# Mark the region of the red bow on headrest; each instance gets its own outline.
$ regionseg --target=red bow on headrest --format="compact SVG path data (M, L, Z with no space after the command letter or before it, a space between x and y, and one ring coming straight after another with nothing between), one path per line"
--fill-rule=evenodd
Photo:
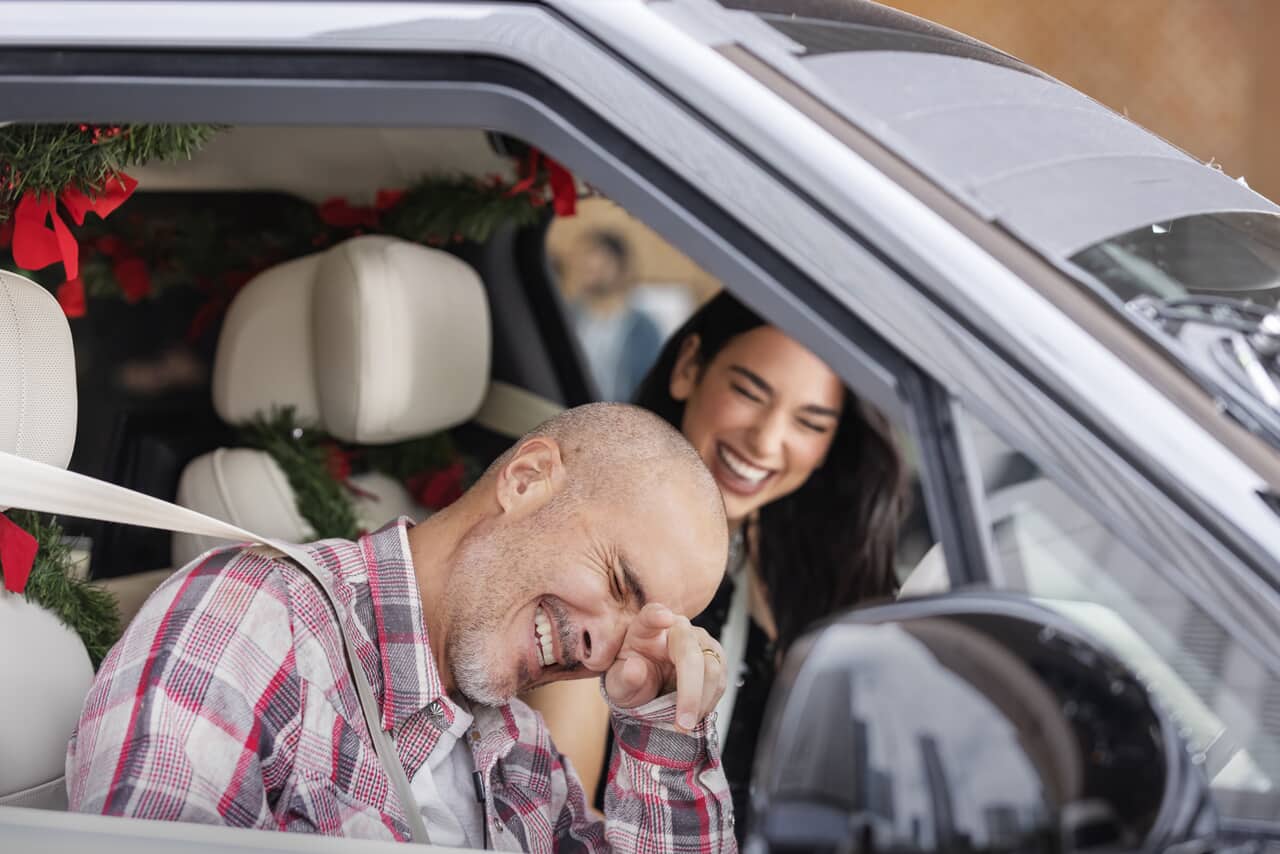
M3 586L13 593L23 593L31 570L38 547L37 539L0 512L0 567L3 571Z

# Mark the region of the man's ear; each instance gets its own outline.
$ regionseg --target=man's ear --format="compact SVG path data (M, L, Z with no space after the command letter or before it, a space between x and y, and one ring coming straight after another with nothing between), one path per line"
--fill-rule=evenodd
M702 367L700 357L700 337L696 334L691 334L682 341L669 382L669 391L673 399L683 402L689 398L697 384Z
M496 490L498 502L504 513L522 515L533 512L543 506L564 486L565 470L558 443L549 437L534 437L523 442L498 474Z

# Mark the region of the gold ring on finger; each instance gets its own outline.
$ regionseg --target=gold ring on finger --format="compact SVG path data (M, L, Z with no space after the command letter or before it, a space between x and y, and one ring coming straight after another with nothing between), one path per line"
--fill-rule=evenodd
M701 651L704 655L708 655L716 659L717 662L723 664L720 654L715 650L711 648L702 648Z

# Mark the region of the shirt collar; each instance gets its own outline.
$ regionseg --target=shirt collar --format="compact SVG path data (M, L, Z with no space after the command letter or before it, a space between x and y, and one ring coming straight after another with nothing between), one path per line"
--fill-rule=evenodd
M451 731L461 710L446 694L431 648L407 535L414 522L406 516L359 540L366 567L382 672L382 727L394 732L425 708L437 730ZM520 738L520 727L510 703L499 707L473 706L470 712L483 739L472 745L478 766L487 772L494 762L506 756Z
M407 517L403 517L359 540L366 567L384 687L382 701L382 725L385 730L394 730L419 711L438 703L434 708L444 708L450 724L453 718L453 704L448 702L430 644L407 535L413 521Z

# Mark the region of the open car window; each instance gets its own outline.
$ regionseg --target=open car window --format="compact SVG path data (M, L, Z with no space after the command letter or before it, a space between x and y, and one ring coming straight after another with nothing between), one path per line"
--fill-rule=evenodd
M361 233L402 233L415 215L434 223L430 204L402 200L435 180L442 204L482 204L463 197L458 187L480 186L496 211L510 205L506 187L519 182L525 147L509 137L500 144L480 130L460 128L409 130L320 126L309 128L301 141L290 127L232 126L221 130L189 159L133 169L139 187L120 210L77 228L85 305L69 308L79 367L79 434L71 469L180 502L180 481L189 463L217 448L244 446L243 425L230 425L215 412L213 375L223 319L239 291L261 274ZM558 403L629 399L634 389L612 384L618 361L630 363L636 378L648 370L658 350L693 311L722 288L721 282L625 209L581 184L574 214L553 217L550 199L478 235L446 233L435 225L421 230L419 242L455 255L477 268L485 284L492 316L493 377ZM150 586L190 557L167 533L68 519L64 527L86 554L87 573L98 580L147 574ZM643 352L607 333L593 339L616 363L602 371L601 348L584 340L582 321L600 283L601 242L620 241L626 254L622 301L644 319L651 331ZM901 422L893 434L911 472L908 508L898 552L899 579L905 577L935 541L920 492L915 439ZM368 500L353 492L361 528L375 528L405 505ZM0 265L35 278L56 294L64 286L62 266L25 271L8 252L0 251ZM471 475L482 469L500 447L487 435L468 457ZM358 478L368 473L369 449L341 447ZM432 491L411 471L401 479L416 499ZM379 166L366 156L370 149L388 153ZM125 595L130 610L150 590Z
M640 377L649 371L664 343L722 284L619 205L600 197L581 200L573 217L557 217L548 228L546 248L549 265L565 307L567 322L598 400L630 401Z
M606 198L594 197L580 202L574 217L556 217L547 230L547 262L561 297L566 325L596 400L632 400L640 380L649 373L662 349L690 316L724 287L722 283L621 206ZM908 495L896 552L898 582L903 583L937 541L926 513L919 470L920 455L912 432L903 425L896 425L892 435L908 471Z

